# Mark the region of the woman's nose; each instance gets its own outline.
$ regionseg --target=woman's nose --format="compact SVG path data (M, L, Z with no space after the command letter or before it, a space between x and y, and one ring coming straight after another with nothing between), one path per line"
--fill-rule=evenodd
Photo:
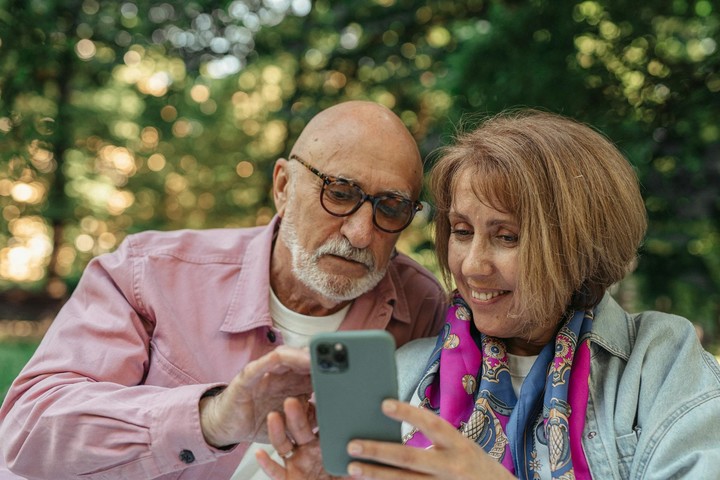
M494 268L493 267L492 254L484 243L478 240L474 240L472 245L463 261L462 267L463 275L470 277L477 276L486 276L492 274Z

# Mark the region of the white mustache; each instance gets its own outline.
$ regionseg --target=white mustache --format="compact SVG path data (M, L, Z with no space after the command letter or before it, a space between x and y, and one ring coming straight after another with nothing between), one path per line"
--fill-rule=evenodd
M345 237L339 237L328 241L317 249L314 254L314 259L317 260L324 255L332 255L340 257L363 264L370 270L374 270L374 258L371 252L365 249L361 249L354 247Z

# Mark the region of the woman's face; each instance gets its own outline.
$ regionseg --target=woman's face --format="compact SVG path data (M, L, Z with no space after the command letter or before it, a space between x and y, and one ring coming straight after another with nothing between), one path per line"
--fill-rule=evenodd
M448 263L458 289L472 310L474 322L479 330L488 335L505 339L510 353L521 355L533 355L538 353L551 337L542 329L528 330L526 319L508 316L517 289L519 266L519 224L514 215L497 210L480 201L471 185L472 175L460 175L456 185L449 214L450 234L448 249Z

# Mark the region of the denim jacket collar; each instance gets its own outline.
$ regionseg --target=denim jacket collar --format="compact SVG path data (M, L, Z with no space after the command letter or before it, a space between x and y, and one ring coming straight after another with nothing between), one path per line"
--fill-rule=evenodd
M632 322L619 322L615 319L622 318L627 318L628 315L609 293L606 292L602 300L595 308L595 317L590 335L591 341L614 355L627 360L630 356L635 337L635 332L631 331ZM628 331L625 332L618 328L618 325L627 325Z

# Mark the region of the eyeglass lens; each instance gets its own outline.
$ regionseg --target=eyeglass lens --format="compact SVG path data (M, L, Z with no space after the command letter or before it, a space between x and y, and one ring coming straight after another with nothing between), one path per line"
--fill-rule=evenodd
M412 203L408 200L399 196L387 195L372 198L374 214L374 221L378 227L389 232L400 231L408 225L412 218L414 212ZM323 207L331 213L340 216L349 215L359 208L365 196L361 189L357 186L341 180L327 182L324 186L322 198Z

